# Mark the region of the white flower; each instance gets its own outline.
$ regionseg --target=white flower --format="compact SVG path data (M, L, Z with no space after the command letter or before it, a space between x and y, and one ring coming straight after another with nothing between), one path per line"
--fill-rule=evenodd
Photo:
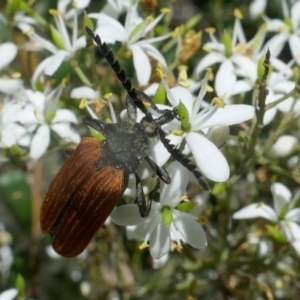
M283 135L282 137L281 135L270 149L267 154L268 156L276 158L282 157L286 157L292 154L297 148L299 144L298 140L295 136L287 135Z
M13 61L17 54L17 52L18 50L16 45L10 42L6 42L8 43L1 44L0 47L0 69L2 69L8 65Z
M90 104L96 103L99 101L100 97L100 95L98 91L92 89L92 88L86 86L82 86L80 87L74 88L71 92L71 98L79 99L83 99L82 100L79 107L82 108L86 108L92 117L97 119L98 117L90 107ZM116 117L115 120L112 122L115 122L116 121Z
M27 24L20 24L20 29L25 33L33 40L37 42L45 49L52 53L52 55L43 60L37 67L32 77L32 86L35 87L36 82L39 77L44 74L51 76L55 73L62 63L63 61L71 59L74 55L76 51L86 46L86 41L85 36L78 37L78 17L77 13L74 13L73 20L73 24L72 39L70 39L67 29L66 25L63 18L62 12L58 11L52 10L52 13L54 17L56 28L52 28L54 39L56 45L38 35L34 30L34 28Z
M267 0L254 0L250 3L249 10L251 18L256 18L261 15L262 15L265 10L267 4Z
M1 293L0 296L0 300L11 300L15 299L18 294L18 290L16 288L13 288L6 290Z
M295 247L296 244L300 247L300 243L296 242L300 240L300 226L296 223L300 223L300 208L293 208L295 203L299 196L299 193L296 194L293 199L290 190L286 186L281 183L277 182L272 184L271 189L273 197L274 208L264 204L263 202L259 203L253 203L245 207L238 211L233 214L232 218L237 219L247 219L258 218L260 217L279 224L281 230L286 237L287 241L291 243ZM300 252L300 248L296 248L299 254Z
M131 4L131 0L107 0L107 2L103 9L102 8L102 13L103 13L117 19L119 15L128 10Z
M223 41L219 42L214 35L212 30L208 31L211 39L211 42L206 43L203 48L209 52L205 57L201 59L195 70L196 74L199 74L209 67L215 64L220 63L215 79L215 88L216 92L219 97L225 97L223 102L228 103L230 96L251 90L254 86L255 81L257 77L257 69L256 62L246 55L248 48L252 53L257 53L260 48L265 36L265 34L263 30L258 31L257 35L251 40L247 42L241 23L241 14L236 10L235 14L236 16L233 30L232 37L226 32L223 33ZM238 81L238 75L244 78Z
M0 45L0 70L1 70L8 66L15 58L17 54L18 50L16 45L10 42L8 42ZM4 93L5 94L11 94L18 90L21 86L22 84L22 80L8 77L6 78L0 78L0 92Z
M12 100L8 97L4 102L3 106L0 110L0 148L8 148L14 145L19 144L20 140L26 135L27 131L25 127L13 121L13 119L24 107L21 101L17 100Z
M272 20L267 18L265 18L268 25L268 30L278 32L274 37L270 39L269 44L271 51L273 56L277 56L281 52L287 41L291 51L292 56L299 66L300 64L300 17L299 19L300 11L300 2L298 1L294 3L289 11L286 0L282 0L282 9L284 17L284 21L277 19Z
M289 74L287 67L280 72L273 71L270 75L267 85L268 90L268 94L266 98L266 104L269 104L279 99L289 92L295 88L295 82L288 80L288 76L282 72L288 72ZM289 111L294 101L294 97L290 97L285 100L279 104L266 111L265 112L263 121L264 125L269 124L274 118L278 110L286 113ZM300 112L300 101L298 100L294 108L295 111L294 116L297 116L298 112Z
M62 86L60 86L55 89L47 93L42 93L38 91L26 90L25 94L28 104L17 115L13 117L13 122L19 122L26 127L29 134L23 138L27 138L28 147L30 144L30 154L31 158L36 159L40 158L44 154L50 143L50 130L54 131L63 139L77 143L80 141L80 135L71 127L70 123L77 123L77 119L73 112L67 109L57 109L57 103L62 91Z
M181 197L185 195L189 177L188 172L179 162L173 162L166 168L171 177L172 181L169 185L161 182L160 203L152 201L152 207L149 216L145 218L141 218L137 205L133 204L123 205L116 208L111 215L112 221L119 225L128 226L136 226L131 236L135 238L144 240L143 247L150 242L150 253L153 258L157 259L161 258L168 253L173 242L175 242L179 251L182 249L182 242L190 244L193 247L199 249L204 248L207 244L205 232L201 226L197 221L197 217L190 213L181 211L176 208L181 201Z
M154 38L142 40L155 26L162 18L164 14L161 14L152 21L148 20L149 19L144 20L140 18L137 12L137 8L138 2L129 8L126 15L125 25L124 26L113 18L103 13L93 13L88 15L92 18L96 18L98 22L95 33L99 35L102 40L107 43L114 43L117 41L125 43L132 52L134 65L137 75L137 79L140 85L146 85L149 81L151 73L151 64L148 55L158 61L166 68L166 62L163 56L152 44L163 40L169 37L170 34Z
M187 110L189 122L190 128L182 129L182 123L178 120L174 120L162 127L171 133L167 137L173 145L178 146L184 141L187 143L188 148L185 153L191 152L195 160L196 164L204 176L214 181L219 182L226 181L229 177L229 167L225 158L216 145L206 138L205 134L213 127L220 126L227 126L240 123L253 118L254 114L254 108L249 105L227 105L221 108L214 104L208 105L203 105L203 98L206 92L206 88L208 76L208 73L202 82L201 89L196 100L188 90L180 86L169 89L164 79L161 80L167 92L168 98L173 107L178 106L181 100ZM157 141L150 149L148 154L159 166L163 166L169 158L170 154L165 148L161 141ZM170 108L165 106L160 106L160 108ZM206 107L201 110L199 108Z

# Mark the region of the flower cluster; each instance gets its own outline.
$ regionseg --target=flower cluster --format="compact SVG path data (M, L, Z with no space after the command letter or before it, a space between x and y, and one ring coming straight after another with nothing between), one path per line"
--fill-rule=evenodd
M259 259L275 259L268 252L283 248L291 257L300 255L300 235L299 180L300 50L300 1L280 0L281 16L270 18L267 0L252 0L248 10L233 9L233 25L219 32L213 26L198 32L200 16L193 16L181 26L173 28L171 20L176 17L171 4L167 8L155 1L107 0L103 7L89 0L60 0L46 12L34 1L12 0L7 2L5 12L0 14L0 22L12 29L5 36L1 34L0 55L0 166L29 170L40 164L47 164L46 154L65 148L71 143L80 144L81 138L91 134L102 145L106 145L104 133L80 125L82 116L88 114L102 124L132 124L134 120L141 123L150 144L146 155L136 158L142 160L137 171L124 181L121 199L114 199L114 191L110 190L113 199L117 204L104 226L124 225L127 239L138 241L139 251L148 247L153 268L159 268L173 256L169 252L189 253L194 262L200 262L212 274L210 257L216 256L215 264L222 262L211 276L223 280L222 266L241 263L234 249L247 252L245 245L257 245ZM0 241L0 263L1 275L8 278L14 257L12 249L14 241L0 221L0 237L10 236L9 242ZM30 182L32 199L32 233L35 241L38 235L35 231L40 203L38 194L42 189L42 180L28 175L24 181ZM64 203L51 231L52 239L65 213L85 181L73 189L68 203ZM94 251L110 248L92 241L81 258L87 261ZM143 205L152 208L145 217L137 204L142 190L146 201ZM1 299L13 299L21 290L7 289L0 295ZM250 229L239 231L243 223L231 220L256 219ZM274 208L261 201L261 194L271 191ZM8 193L0 173L0 205ZM143 111L135 107L136 102L129 99L135 92L139 93ZM247 31L245 17L248 23L260 24L255 31ZM108 166L115 168L114 162L122 159L107 156ZM122 170L126 178L127 164L122 161L117 170ZM95 172L102 168L99 157L95 157ZM50 245L46 247L48 256L57 258ZM172 112L172 119L169 123L161 119ZM93 32L100 37L103 49L93 37ZM245 273L253 267L249 264L240 268ZM231 229L236 227L239 232L234 237ZM115 53L103 53L107 46ZM233 283L240 274L230 275ZM80 219L80 208L73 213ZM169 174L171 180L164 180L164 174ZM231 285L226 281L225 287L229 292ZM206 248L208 255L198 249ZM143 122L150 122L145 130Z

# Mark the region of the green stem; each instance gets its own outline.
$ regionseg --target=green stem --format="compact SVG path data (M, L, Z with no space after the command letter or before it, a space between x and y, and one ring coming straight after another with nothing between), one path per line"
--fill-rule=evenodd
M88 78L86 76L83 72L81 68L79 66L76 61L72 61L71 63L76 73L83 83L87 86L91 87L92 85Z

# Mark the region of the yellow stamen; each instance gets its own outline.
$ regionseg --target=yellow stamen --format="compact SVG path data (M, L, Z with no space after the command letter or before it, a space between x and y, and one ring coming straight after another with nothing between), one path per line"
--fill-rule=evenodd
M84 98L80 101L79 107L80 109L84 109L86 107L87 103L87 100L88 99Z
M182 136L183 135L183 131L179 130L172 130L171 133L177 136Z
M27 30L23 30L22 33L25 35L29 36L33 34L34 33L34 29L31 27L30 26Z
M179 75L182 80L185 81L187 80L187 70L185 69L181 69L180 74Z
M211 48L209 46L205 45L202 47L203 50L207 52L211 52Z
M181 199L183 201L189 201L190 199L190 195L188 194L186 194L182 196Z
M217 30L213 27L207 27L206 29L205 27L205 32L210 33L215 33L216 31Z
M265 205L266 204L262 201L258 203L257 207L261 207Z
M16 72L12 74L11 77L15 79L17 79L21 77L21 73L20 72Z
M49 13L54 16L57 16L61 15L61 12L55 9L49 9Z
M145 242L144 241L141 245L140 243L139 249L142 250L149 247L149 244Z
M181 245L177 245L176 250L180 253L184 252L183 251L183 246Z
M184 70L187 71L189 69L187 65L182 64L178 66L178 70L180 71Z
M208 220L205 216L201 216L198 218L198 222L202 225L207 223L208 221Z
M179 27L176 27L171 34L172 37L174 38L178 36L179 34L180 36L180 31Z
M151 22L154 20L153 16L149 15L150 16L146 17L146 21Z
M159 78L162 79L164 78L163 70L159 68L156 68L156 71Z
M64 78L63 78L61 83L63 87L66 87L67 85L70 81L70 75L69 74Z
M241 11L240 10L236 8L236 10L235 8L233 13L235 17L239 19L243 19L243 15Z
M191 86L191 84L189 82L185 81L179 81L178 84L183 87L187 88Z
M212 100L212 103L216 104L219 108L224 108L225 106L223 102L220 98L216 97L215 96Z
M208 92L213 92L214 89L210 86L208 84L205 86L205 90Z
M171 12L171 9L166 7L165 8L161 8L160 12L163 13L165 13L166 14Z
M103 97L106 101L107 100L112 96L112 93L105 93L107 94L103 95Z

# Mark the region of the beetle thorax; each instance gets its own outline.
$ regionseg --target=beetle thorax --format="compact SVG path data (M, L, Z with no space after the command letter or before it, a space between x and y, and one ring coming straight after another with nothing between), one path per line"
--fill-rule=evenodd
M115 158L123 162L124 165L130 173L135 173L138 169L142 160L147 154L149 148L150 142L147 133L145 133L143 126L139 123L130 123L126 121L122 121L115 124L107 124L104 129L103 134L105 135L107 144L109 149Z

